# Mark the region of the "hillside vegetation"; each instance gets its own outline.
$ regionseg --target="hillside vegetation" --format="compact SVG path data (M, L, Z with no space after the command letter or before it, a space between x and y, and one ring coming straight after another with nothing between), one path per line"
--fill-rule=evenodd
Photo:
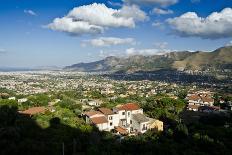
M183 51L179 52L171 52L164 55L157 55L147 56L137 55L131 56L127 58L119 58L111 56L99 61L87 63L83 63L75 64L71 66L64 67L65 70L76 71L94 72L103 71L109 71L113 72L118 71L132 72L139 71L153 71L162 69L187 70L215 70L232 69L232 46L229 47L223 47L211 52L204 52L200 51L194 52Z

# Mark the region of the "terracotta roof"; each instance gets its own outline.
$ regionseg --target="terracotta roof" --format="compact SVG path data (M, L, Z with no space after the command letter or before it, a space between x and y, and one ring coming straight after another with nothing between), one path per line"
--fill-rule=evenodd
M140 109L139 105L135 103L129 103L125 104L116 108L119 110L128 110L126 111L136 110Z
M100 116L102 117L97 117L91 118L92 123L95 124L101 124L109 122L107 120L104 116Z
M101 112L97 111L87 111L89 112L84 112L83 115L86 115L90 117L94 115L101 114L103 114Z
M214 99L207 97L202 97L202 101L205 102L214 102Z
M201 96L196 95L192 95L188 97L189 100L193 100L196 101L202 98L199 97Z
M124 134L128 134L127 130L123 128L118 126L119 127L115 127L115 130L121 134L126 135Z
M108 108L99 108L98 110L101 112L105 115L110 115L114 114L112 110Z
M45 110L45 107L34 107L30 108L26 110L21 112L23 114L33 115L45 112L46 108Z
M7 93L0 93L0 96L9 96L9 94Z

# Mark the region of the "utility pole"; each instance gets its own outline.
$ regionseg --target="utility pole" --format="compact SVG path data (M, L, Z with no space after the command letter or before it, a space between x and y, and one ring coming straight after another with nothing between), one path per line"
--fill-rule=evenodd
M64 155L64 141L62 144L62 155Z

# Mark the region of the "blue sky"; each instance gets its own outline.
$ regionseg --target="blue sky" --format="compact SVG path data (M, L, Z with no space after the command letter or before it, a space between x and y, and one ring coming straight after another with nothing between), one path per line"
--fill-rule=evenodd
M178 0L122 0L93 1L87 0L0 0L0 66L16 67L55 66L65 66L80 62L88 62L103 59L104 57L113 55L123 57L135 54L159 54L175 50L189 50L193 51L198 50L210 51L230 43L232 39L232 0Z

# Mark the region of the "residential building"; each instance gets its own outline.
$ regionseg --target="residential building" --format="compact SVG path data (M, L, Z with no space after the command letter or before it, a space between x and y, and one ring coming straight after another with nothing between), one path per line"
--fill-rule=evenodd
M85 118L86 123L93 124L97 126L100 131L107 130L108 132L108 121L105 115L99 111L88 111L90 112L86 112L82 114L86 117Z
M205 106L212 107L214 103L214 99L212 98L211 94L205 93L200 92L202 93L195 92L197 93L192 94L188 94L186 98L186 99L188 103L187 109L193 111L198 111L201 106Z
M24 111L19 111L19 113L26 115L32 116L37 114L44 113L45 113L46 109L45 107L34 107L30 108Z
M159 131L163 131L163 128L164 126L162 121L156 119L152 119L152 117L149 122L149 124L148 128L154 130Z
M28 99L26 98L21 98L23 99L18 99L18 103L23 103L28 101Z
M16 97L10 97L7 99L12 100L16 100Z
M100 106L103 102L100 100L96 100L98 99L94 100L88 101L88 105L92 106L96 106L96 107Z
M106 108L99 108L98 111L90 111L83 113L86 123L92 124L96 126L101 131L113 131L116 133L122 134L123 135L128 134L132 134L143 133L150 129L154 129L153 128L157 129L157 131L163 131L163 125L161 121L154 119L146 117L143 113L143 109L138 106L140 105L133 103L126 103L128 104L120 105L112 109Z

